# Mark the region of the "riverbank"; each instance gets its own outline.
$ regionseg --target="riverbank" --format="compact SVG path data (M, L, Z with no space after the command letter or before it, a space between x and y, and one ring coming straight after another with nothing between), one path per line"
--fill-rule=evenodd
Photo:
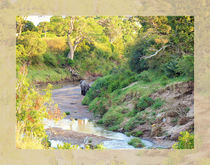
M70 142L72 144L82 145L86 139L91 140L91 145L95 146L98 144L103 144L106 148L113 149L131 149L135 148L127 143L133 138L122 133L109 131L99 126L94 122L99 119L94 117L92 112L88 111L88 107L81 104L81 100L85 97L80 94L80 90L79 83L73 84L66 84L59 88L52 91L52 97L55 103L57 103L59 108L62 112L68 112L69 115L65 117L66 118L56 122L52 120L45 119L44 123L46 132L50 141L53 145L62 143L66 142ZM145 147L150 147L153 145L149 140L144 140Z
M164 148L171 148L174 143L177 142L180 132L184 132L186 131L193 132L194 128L194 109L193 107L194 103L193 99L194 83L185 77L169 78L161 77L152 72L143 72L137 76L136 74L137 79L132 79L133 83L128 81L133 77L125 76L125 73L121 74L115 74L109 75L98 80L92 85L92 87L83 100L83 104L88 105L90 111L94 113L94 115L101 118L96 122L110 131L122 132L129 136L133 136L148 139L154 142L156 147L164 146ZM127 83L125 87L123 81Z

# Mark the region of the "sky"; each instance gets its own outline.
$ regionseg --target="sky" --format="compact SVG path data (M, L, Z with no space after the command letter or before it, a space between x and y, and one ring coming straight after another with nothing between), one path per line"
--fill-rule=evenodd
M50 21L50 17L52 16L28 16L26 20L28 20L34 23L35 27L36 26L41 22L45 21L49 22Z

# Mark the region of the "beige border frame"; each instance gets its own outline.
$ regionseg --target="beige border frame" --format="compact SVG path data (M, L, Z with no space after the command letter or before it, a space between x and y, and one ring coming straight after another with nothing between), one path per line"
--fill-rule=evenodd
M192 165L190 164L206 165L210 164L210 111L209 107L210 94L208 93L210 86L209 79L209 61L208 52L210 52L209 42L210 34L209 30L210 28L209 18L210 8L210 0L204 0L131 0L76 0L78 1L70 0L1 0L0 3L0 89L0 128L1 132L0 141L0 164L3 165L67 165L154 165ZM195 149L191 150L160 150L156 149L127 151L119 150L112 151L108 150L100 151L83 151L28 150L22 150L16 149L15 144L15 83L16 79L15 62L15 16L19 15L138 15L142 16L157 15L195 15L195 107Z

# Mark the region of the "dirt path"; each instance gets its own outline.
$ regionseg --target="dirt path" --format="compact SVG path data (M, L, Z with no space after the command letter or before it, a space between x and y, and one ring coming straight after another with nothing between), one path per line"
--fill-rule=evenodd
M70 117L69 115L65 118L69 118L71 117L75 119L90 119L92 120L94 118L92 113L88 111L88 106L85 106L81 104L83 97L81 94L79 83L78 84L66 85L65 87L58 89L53 90L52 95L52 97L55 103L57 103L62 112L70 112Z

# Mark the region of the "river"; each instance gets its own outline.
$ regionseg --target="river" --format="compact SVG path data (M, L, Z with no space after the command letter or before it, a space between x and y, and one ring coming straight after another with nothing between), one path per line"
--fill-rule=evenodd
M56 88L52 92L52 98L58 106L62 112L69 112L70 114L63 119L56 122L55 120L44 119L44 123L46 131L51 142L51 146L56 148L58 144L63 145L64 142L68 142L72 144L76 144L80 146L84 143L85 140L90 140L94 145L99 144L103 144L105 148L110 149L133 149L135 148L127 143L134 137L131 136L129 137L122 133L117 132L109 131L95 124L94 117L92 113L88 111L88 107L81 104L83 97L80 92L80 88L79 83L72 83L62 83L53 86ZM154 146L152 142L142 139L142 143L143 142L146 148Z

